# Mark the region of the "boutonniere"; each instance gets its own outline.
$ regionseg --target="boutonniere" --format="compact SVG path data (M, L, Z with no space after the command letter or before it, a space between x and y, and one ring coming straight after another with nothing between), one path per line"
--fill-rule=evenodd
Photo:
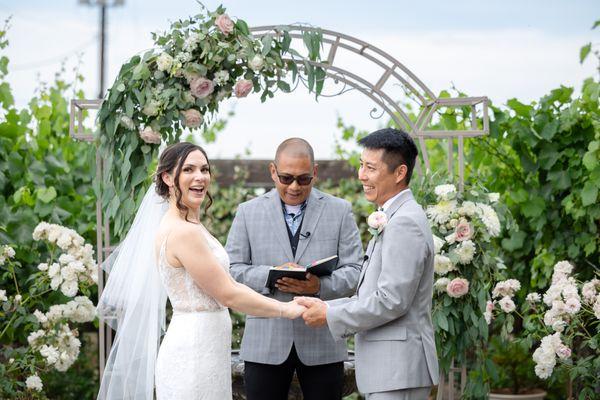
M382 211L376 211L371 213L367 219L367 223L369 227L369 232L376 238L383 230L388 223L388 219L386 214Z

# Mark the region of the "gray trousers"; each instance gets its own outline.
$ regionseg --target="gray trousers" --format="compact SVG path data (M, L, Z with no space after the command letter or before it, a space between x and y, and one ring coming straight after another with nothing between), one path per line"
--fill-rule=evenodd
M431 389L430 387L423 387L419 388L415 388L398 390L393 391L379 392L366 394L366 399L369 400L427 400L429 396Z

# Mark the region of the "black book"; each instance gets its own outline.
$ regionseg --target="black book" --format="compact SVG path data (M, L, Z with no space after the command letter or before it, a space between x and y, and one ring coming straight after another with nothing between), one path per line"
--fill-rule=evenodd
M320 260L315 261L305 267L300 268L287 266L275 267L270 268L266 284L265 286L271 289L275 289L275 284L277 280L286 277L301 280L306 280L306 274L310 273L317 276L331 275L337 266L338 256L334 255Z

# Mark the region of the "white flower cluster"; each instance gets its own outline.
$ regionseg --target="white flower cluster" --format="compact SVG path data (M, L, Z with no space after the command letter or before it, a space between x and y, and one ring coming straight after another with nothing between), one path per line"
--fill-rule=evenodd
M486 204L482 203L476 203L477 207L477 213L479 217L485 226L488 232L491 237L495 237L500 234L501 228L498 216L494 209L490 206Z
M563 359L568 359L571 355L571 350L569 347L562 343L559 332L543 337L540 346L535 350L532 357L535 363L535 372L538 377L542 379L546 379L550 377L556 364L556 357Z
M493 316L493 311L497 303L501 310L506 313L512 313L517 308L512 298L513 298L515 294L521 287L521 283L515 279L508 279L497 283L492 292L492 299L500 299L496 300L488 301L486 305L486 309L483 314L486 321L489 325L491 323Z
M439 185L434 188L434 191L437 197L438 201L447 200L445 201L450 200L456 197L457 191L455 185L451 184L442 184L444 185Z
M43 389L43 384L41 380L37 374L36 375L32 375L27 378L25 382L27 389L31 390L40 391Z
M591 280L583 284L582 289L582 294L584 303L591 305L595 316L598 319L600 319L600 280L596 279Z
M4 265L7 259L11 259L15 256L15 252L13 248L7 245L3 245L5 246L0 247L0 266Z
M53 290L60 289L63 294L69 297L74 297L77 293L79 289L79 283L83 282L91 284L97 283L97 268L96 263L93 257L93 247L89 244L85 244L84 239L73 230L59 225L42 222L34 229L33 236L33 240L45 240L56 245L65 252L59 256L58 263L54 263L50 265L46 263L42 263L37 266L40 271L46 271L50 280L50 285Z
M572 316L581 310L581 301L575 279L570 276L573 269L573 265L566 261L560 261L554 267L551 285L543 296L544 303L551 308L544 314L544 322L548 327L552 327L556 332L562 332Z
M81 344L78 338L78 331L70 329L68 324L59 324L56 328L48 331L39 330L29 335L28 340L32 349L39 352L44 358L47 365L52 366L59 371L64 372L74 363L78 356Z
M53 324L59 322L64 319L79 323L83 323L93 321L96 315L96 310L91 300L85 296L79 296L65 304L52 305L47 313L45 314L38 310L34 310L34 315L44 328L49 328Z

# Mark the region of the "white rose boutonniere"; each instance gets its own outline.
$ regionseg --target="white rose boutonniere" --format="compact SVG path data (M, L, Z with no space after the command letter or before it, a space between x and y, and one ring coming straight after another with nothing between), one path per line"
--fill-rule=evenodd
M377 211L372 213L371 213L367 219L368 227L369 225L369 232L376 238L383 230L388 223L388 219L386 214L382 211Z

